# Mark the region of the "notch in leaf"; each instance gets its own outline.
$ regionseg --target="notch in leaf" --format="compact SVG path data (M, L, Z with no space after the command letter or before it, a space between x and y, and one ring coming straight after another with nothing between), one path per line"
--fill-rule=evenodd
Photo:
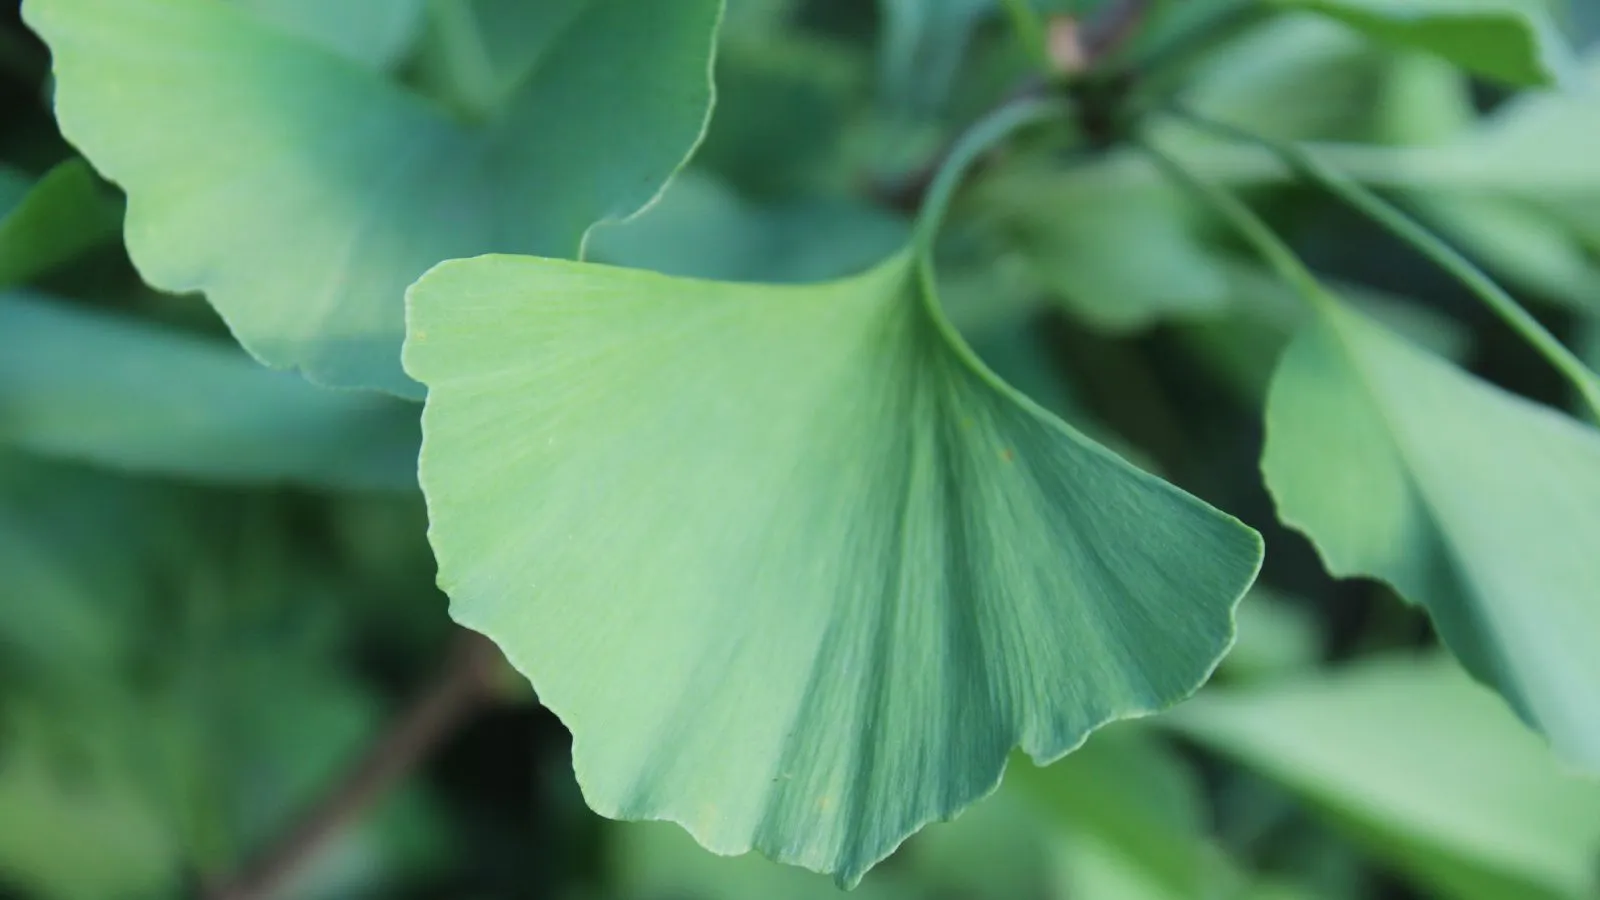
M1045 763L1073 750L1099 725L1171 706L1202 684L1232 641L1234 607L1261 563L1260 537L1240 523L1109 453L1010 389L982 367L940 314L926 266L908 251L855 278L803 287L721 283L545 259L494 256L439 265L410 291L406 369L429 388L421 472L441 578L459 620L492 636L573 731L575 766L591 806L609 817L676 820L717 853L760 852L853 882L926 822L950 817L994 789L1013 745Z
M1483 383L1347 309L1330 307L1293 343L1281 362L1269 396L1263 469L1284 521L1311 536L1333 575L1379 577L1427 608L1442 637L1468 670L1500 691L1528 724L1547 734L1558 751L1591 771L1600 771L1600 720L1595 715L1594 685L1600 684L1600 557L1593 551L1600 536L1600 435L1594 428Z

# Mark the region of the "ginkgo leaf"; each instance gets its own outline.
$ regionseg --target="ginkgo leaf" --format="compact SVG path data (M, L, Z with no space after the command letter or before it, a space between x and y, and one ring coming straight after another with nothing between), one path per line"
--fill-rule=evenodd
M1085 439L985 371L938 312L929 274L907 252L853 279L799 287L724 283L547 259L492 257L441 264L410 290L406 368L429 388L421 469L440 577L457 619L492 636L574 734L574 765L590 805L608 817L680 821L708 848L727 855L749 850L832 874L849 885L924 823L949 817L994 789L1013 745L1041 762L1059 758L1105 722L1166 708L1204 681L1232 640L1232 611L1260 564L1260 538L1245 526Z
M1307 326L1283 357L1269 395L1263 469L1284 521L1311 536L1334 575L1379 577L1428 610L1442 637L1471 672L1499 690L1530 725L1544 732L1566 757L1600 772L1600 719L1595 714L1600 678L1600 488L1600 431L1482 383L1347 308L1331 308Z
M527 6L524 56L499 103L470 125L369 70L234 6L209 0L28 0L24 17L51 47L57 83L56 108L61 128L99 170L129 193L127 243L144 279L164 291L204 291L248 350L270 365L299 368L317 382L421 396L399 365L405 286L440 260L498 250L572 256L594 222L631 213L653 197L699 139L710 103L710 57L721 1L548 0Z
M1434 53L1472 72L1516 85L1553 85L1569 75L1572 53L1551 16L1550 5L1542 0L1274 0L1281 5L1309 9L1338 19L1377 39Z

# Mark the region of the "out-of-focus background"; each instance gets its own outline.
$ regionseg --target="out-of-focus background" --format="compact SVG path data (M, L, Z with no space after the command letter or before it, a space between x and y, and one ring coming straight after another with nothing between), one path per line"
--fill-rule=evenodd
M51 114L48 55L7 0L0 20L0 899L73 900L201 896L271 858L374 759L401 774L346 804L349 813L275 889L282 898L616 898L620 900L804 900L837 894L827 878L749 858L715 858L671 825L610 823L588 811L575 785L563 725L447 619L414 480L415 409L260 376L202 298L166 296L143 285L121 242L122 199L64 141ZM1161 183L1116 177L1120 150L1091 129L1060 166L998 167L961 196L940 259L944 304L977 350L1009 381L1113 448L1245 520L1268 537L1265 575L1241 607L1239 643L1201 697L1168 716L1110 727L1065 761L1042 771L1018 759L996 797L914 838L856 889L863 900L1187 900L1206 897L1477 900L1600 897L1600 785L1564 770L1544 744L1439 651L1427 617L1376 582L1330 580L1308 542L1278 523L1258 470L1265 379L1300 314L1296 301L1212 217ZM756 280L816 280L862 269L903 241L922 169L958 131L1023 79L1027 65L993 0L730 0L717 67L719 101L705 145L651 213L595 236L597 259L681 273ZM1341 25L1228 0L1156 2L1126 45L1174 63L1162 71L1196 107L1281 137L1362 147L1348 155L1506 281L1555 333L1600 358L1600 243L1576 243L1553 222L1494 194L1407 187L1403 173L1426 148L1471 146L1522 104L1548 101L1467 79L1436 59L1372 45ZM1557 375L1450 280L1409 249L1250 154L1212 161L1338 289L1397 329L1510 390L1561 407L1571 399ZM391 75L428 92L441 0L407 24ZM1553 3L1577 47L1600 37L1600 2ZM345 1L222 0L306 23ZM223 454L189 440L208 417L235 417L245 440ZM1594 161L1588 198L1600 202L1600 131L1543 135ZM1091 23L1100 3L1038 5Z

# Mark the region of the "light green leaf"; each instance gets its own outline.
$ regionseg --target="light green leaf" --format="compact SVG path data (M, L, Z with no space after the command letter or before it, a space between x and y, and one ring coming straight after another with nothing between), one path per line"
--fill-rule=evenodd
M1205 680L1232 638L1232 609L1260 563L1260 538L1236 521L1113 456L1009 389L980 366L938 313L929 275L905 253L854 279L809 286L733 285L550 260L498 256L440 265L411 289L406 367L429 388L422 471L440 577L459 620L492 636L574 733L574 764L590 805L609 817L677 820L717 853L760 852L853 882L922 824L951 815L993 790L1014 744L1041 762L1062 756L1103 723L1167 707Z
M1389 60L1347 29L1310 15L1276 16L1225 45L1202 66L1185 86L1186 103L1205 115L1285 139L1306 140L1354 139L1375 130L1383 108L1380 103L1391 74Z
M1307 797L1374 854L1384 858L1442 897L1457 900L1528 900L1595 897L1600 885L1595 859L1600 849L1600 784L1568 776L1539 739L1520 728L1504 707L1445 660L1393 660L1368 663L1340 674L1232 692L1212 691L1162 719L1224 754L1257 769Z
M709 63L721 0L642 4L628 0L564 0L528 5L517 33L524 63L491 109L466 111L484 120L470 125L351 62L215 0L27 0L23 14L54 53L59 124L96 167L130 195L126 241L145 280L166 291L204 291L248 350L270 365L299 368L317 382L421 396L400 368L404 287L437 261L497 250L573 256L591 224L631 213L653 197L699 139L710 102Z
M1571 52L1552 17L1546 0L1275 0L1282 5L1312 10L1336 18L1379 40L1434 53L1474 73L1517 85L1548 85L1560 82L1569 71Z
M1089 325L1112 333L1142 330L1169 316L1199 317L1223 311L1230 289L1223 268L1192 233L1181 200L1166 184L1096 178L1093 169L1077 172L1018 170L991 179L974 200L978 214L988 216L1027 260L1036 279L1044 290Z
M1233 263L1225 264L1230 287L1228 313L1220 318L1181 321L1177 332L1190 350L1244 402L1254 408L1264 402L1277 360L1298 329L1311 317L1306 305L1283 280L1255 266ZM1431 351L1453 360L1460 360L1471 347L1471 333L1459 323L1431 308L1419 306L1388 294L1352 284L1336 284L1331 290L1366 314Z
M375 69L388 68L400 60L417 36L423 21L426 0L266 0L232 0L265 21L327 49Z
M1427 608L1445 641L1475 676L1498 688L1529 724L1545 733L1565 756L1600 772L1600 717L1595 717L1595 691L1600 685L1600 462L1600 432L1484 384L1348 309L1330 308L1303 331L1286 352L1269 395L1263 469L1284 521L1311 536L1334 575L1379 577Z
M122 216L121 204L104 190L89 167L80 160L73 159L56 166L8 208L0 202L0 289L29 281L87 250L115 239L121 226Z
M1222 666L1223 675L1241 681L1264 681L1274 679L1288 673L1312 668L1322 655L1321 639L1311 607L1258 584L1250 593L1238 609L1238 640Z
M73 760L77 765L64 766L40 733L14 720L5 722L0 743L0 880L45 900L116 900L132 896L160 896L176 882L181 866L180 850L139 784L136 774L93 755Z
M1238 879L1219 852L1205 840L1205 810L1196 778L1170 750L1144 729L1123 725L1100 732L1071 757L1045 770L1018 764L1010 776L1067 837L1057 854L1068 867L1056 877L1063 885L1064 897L1118 897L1126 895L1201 900L1225 895ZM1137 873L1145 891L1096 892L1093 872L1077 870L1078 861Z
M1393 183L1412 188L1408 194L1429 221L1503 276L1552 299L1561 300L1591 312L1600 311L1600 217L1591 212L1600 202L1600 160L1588 149L1600 141L1600 107L1593 102L1593 92L1600 88L1600 55L1591 55L1583 66L1582 86L1572 91L1531 94L1514 99L1476 129L1440 148L1420 150L1398 158Z
M262 368L232 347L40 298L16 293L0 295L0 441L35 452L129 470L227 482L286 482L342 488L410 489L415 483L418 407L392 398L319 389L291 375Z

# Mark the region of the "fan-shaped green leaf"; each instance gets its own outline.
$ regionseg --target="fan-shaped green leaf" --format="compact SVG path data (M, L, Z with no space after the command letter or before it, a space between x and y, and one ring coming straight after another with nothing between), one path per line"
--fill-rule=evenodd
M926 274L905 253L854 279L809 286L734 285L551 260L497 256L440 265L411 289L406 367L429 388L422 470L441 581L460 620L493 636L575 734L574 763L590 804L609 817L674 819L718 853L761 852L853 881L924 823L951 816L994 788L1014 744L1042 762L1069 752L1100 724L1170 706L1202 683L1232 639L1232 609L1260 563L1260 539L1236 521L1113 456L1010 390L980 366L938 313Z
M1571 53L1543 0L1275 0L1284 5L1309 9L1339 19L1377 39L1435 53L1474 73L1518 85L1554 84L1566 77Z
M1283 520L1311 536L1333 574L1381 578L1427 608L1444 639L1476 676L1499 689L1529 724L1545 732L1564 755L1600 771L1600 718L1595 715L1600 679L1600 498L1600 432L1480 382L1350 310L1338 308L1321 315L1290 345L1269 394L1263 468Z
M28 0L23 13L52 49L57 80L57 115L65 133L105 175L128 191L128 248L147 281L168 291L204 291L249 350L271 365L299 367L318 382L421 395L399 367L404 287L439 260L495 250L572 256L595 221L629 214L651 199L681 162L702 131L710 99L709 60L721 0L638 3L631 0L562 0L529 5L521 20L522 63L481 124L468 125L373 73L233 6L211 0Z
M349 488L409 489L415 485L418 406L388 397L324 390L288 374L264 369L234 348L13 292L0 296L0 441L41 453L131 470L223 481L296 483Z
M1383 660L1334 676L1314 677L1236 692L1210 691L1162 720L1302 793L1372 851L1451 900L1542 900L1592 898L1600 888L1600 874L1593 865L1600 848L1600 785L1565 774L1546 746L1522 729L1490 695L1443 658L1430 660Z

